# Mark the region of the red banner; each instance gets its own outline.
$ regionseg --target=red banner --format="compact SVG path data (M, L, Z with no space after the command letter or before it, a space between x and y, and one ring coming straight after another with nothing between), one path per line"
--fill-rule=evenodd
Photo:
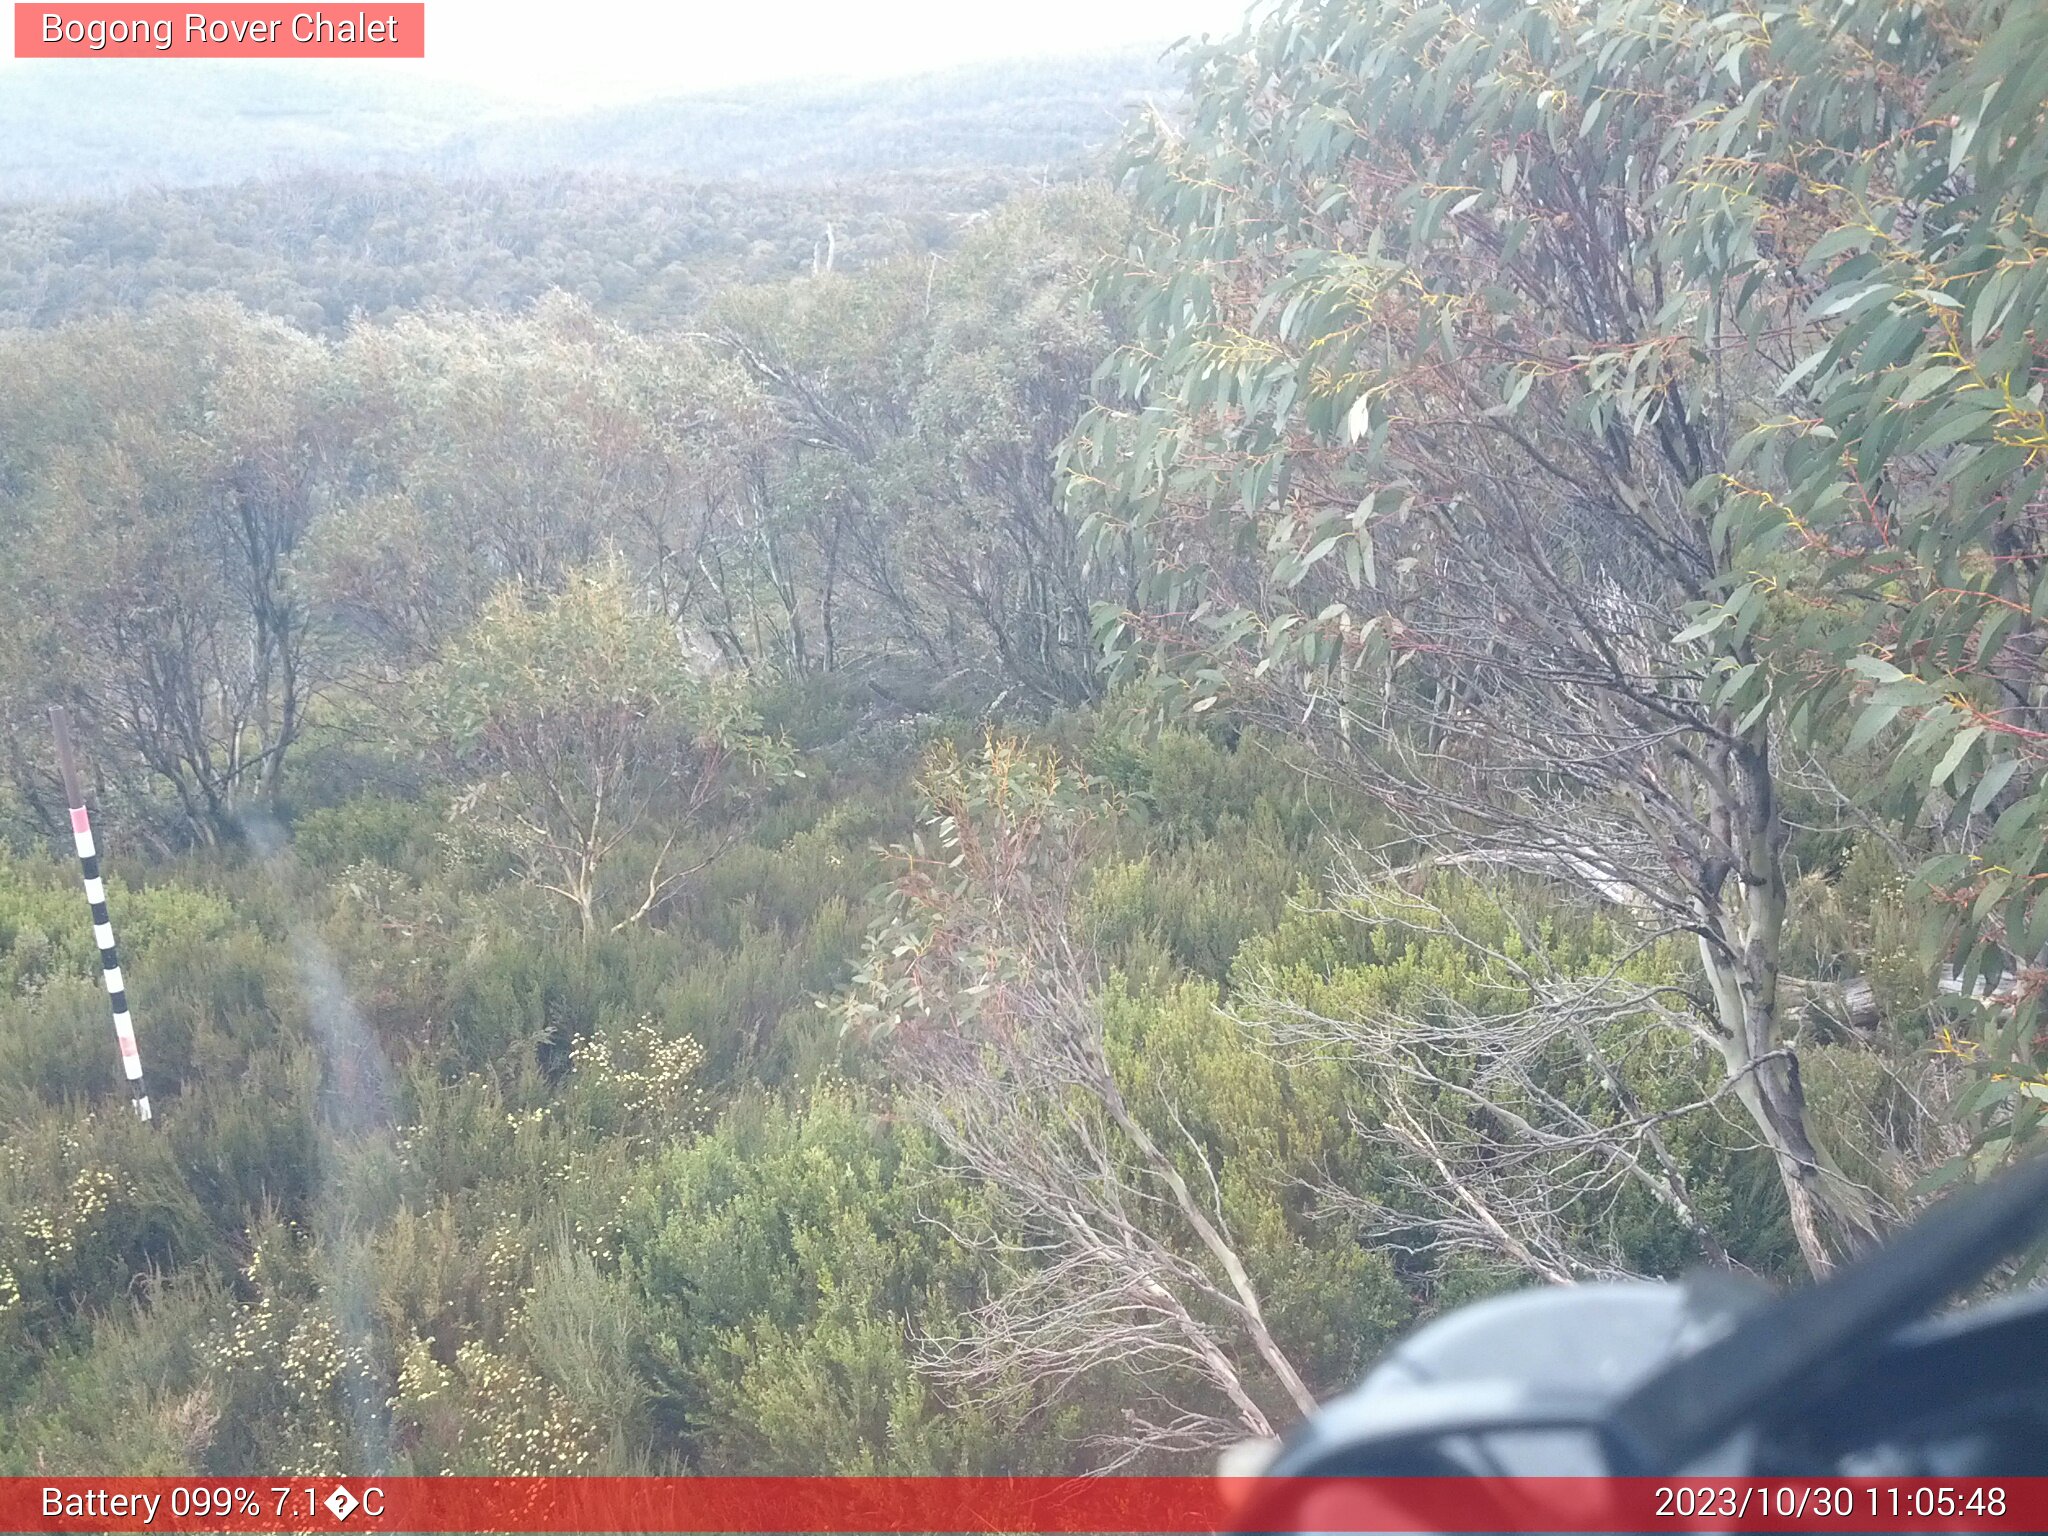
M2048 1529L2048 1478L1980 1479L1275 1479L1175 1477L1013 1478L278 1478L0 1479L0 1530L19 1532L745 1532L911 1533L916 1532L1195 1533L1231 1530L1361 1532L2040 1532Z
M16 3L14 7L14 51L17 58L413 58L425 58L425 5L421 3L379 3L359 8L230 3L200 5Z

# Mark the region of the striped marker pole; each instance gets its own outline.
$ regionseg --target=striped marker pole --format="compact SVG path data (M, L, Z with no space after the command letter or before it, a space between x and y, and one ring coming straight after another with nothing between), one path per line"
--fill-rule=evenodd
M69 810L70 820L110 1003L121 1068L127 1080L138 1117L147 1122L153 1118L143 1079L143 1072L108 911L105 889L100 874L99 863L65 712L60 705L50 711Z

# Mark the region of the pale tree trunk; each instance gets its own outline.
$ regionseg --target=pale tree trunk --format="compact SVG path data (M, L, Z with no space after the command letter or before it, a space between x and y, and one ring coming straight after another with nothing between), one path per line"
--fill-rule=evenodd
M1754 736L1740 746L1722 746L1712 755L1708 776L1718 840L1729 853L1727 868L1710 871L1701 883L1700 957L1715 1003L1714 1032L1730 1083L1775 1161L1787 1199L1789 1218L1803 1257L1814 1276L1825 1275L1839 1258L1854 1256L1879 1241L1883 1226L1873 1192L1849 1179L1812 1129L1795 1050L1784 1040L1779 991L1787 894L1783 857L1787 832L1778 806L1767 744Z

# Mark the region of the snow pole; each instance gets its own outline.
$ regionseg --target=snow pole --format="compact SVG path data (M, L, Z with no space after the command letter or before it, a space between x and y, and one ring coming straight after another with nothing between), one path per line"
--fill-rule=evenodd
M50 710L75 846L79 858L106 990L109 998L120 1063L139 1119L150 1122L152 1114L108 911L106 895L65 710L59 705Z

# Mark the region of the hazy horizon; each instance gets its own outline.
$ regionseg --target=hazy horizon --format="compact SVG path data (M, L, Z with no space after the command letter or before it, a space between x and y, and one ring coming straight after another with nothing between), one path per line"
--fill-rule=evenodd
M508 106L570 110L768 83L883 80L1008 59L1053 59L1134 47L1166 47L1185 37L1233 32L1253 7L1244 0L1055 0L1002 11L961 6L956 0L885 0L859 10L804 0L777 7L653 9L635 0L584 0L571 12L533 0L430 0L427 59L389 62L265 61L262 70L315 70L328 80L358 74L368 83L405 82L443 84L498 97ZM0 67L0 90L10 71L65 70L89 89L91 73L115 62L7 59ZM155 67L202 76L248 68L244 62L168 59Z

